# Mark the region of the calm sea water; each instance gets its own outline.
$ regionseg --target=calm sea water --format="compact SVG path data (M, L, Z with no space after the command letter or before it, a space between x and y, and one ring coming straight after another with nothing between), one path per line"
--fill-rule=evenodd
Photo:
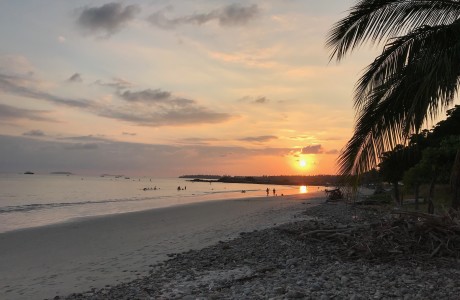
M296 186L274 186L247 184L190 182L180 178L153 178L141 177L137 178L93 177L85 177L74 175L48 175L0 174L0 232L52 224L71 220L75 218L130 212L205 201L251 197L266 197L265 188L275 189L278 195L288 195L308 192L308 188ZM176 190L179 185L182 189Z

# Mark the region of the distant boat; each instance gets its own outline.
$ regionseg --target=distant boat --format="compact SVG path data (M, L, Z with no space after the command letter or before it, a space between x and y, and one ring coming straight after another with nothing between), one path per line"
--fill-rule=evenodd
M24 174L31 175L35 174L33 173L35 172L27 171L25 172L24 173Z

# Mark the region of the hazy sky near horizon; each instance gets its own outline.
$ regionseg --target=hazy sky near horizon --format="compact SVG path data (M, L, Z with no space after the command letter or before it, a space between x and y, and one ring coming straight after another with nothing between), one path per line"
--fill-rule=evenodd
M334 23L343 17L353 1L336 0L234 1L170 1L166 0L100 1L20 0L22 1L0 1L0 172L23 172L29 170L37 172L67 171L84 174L116 173L133 175L172 176L184 174L275 175L286 174L334 174L337 155L351 135L354 121L352 102L353 87L361 72L377 52L373 49L361 49L339 64L329 61L329 53L325 46L326 34Z

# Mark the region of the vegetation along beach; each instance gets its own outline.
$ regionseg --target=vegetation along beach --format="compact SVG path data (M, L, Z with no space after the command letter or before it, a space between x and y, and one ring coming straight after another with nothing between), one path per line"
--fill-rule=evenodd
M0 299L16 300L43 299L93 300L100 299L355 299L460 299L460 104L458 100L460 57L460 1L429 0L231 1L197 1L26 0L0 2L0 258Z

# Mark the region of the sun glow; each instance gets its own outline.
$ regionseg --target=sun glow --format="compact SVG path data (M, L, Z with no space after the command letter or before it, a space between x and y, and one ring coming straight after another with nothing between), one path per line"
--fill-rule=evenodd
M310 175L317 167L317 159L315 155L311 154L306 155L302 154L300 155L293 155L289 157L288 156L288 161L287 161L292 169L299 175L305 175L303 176Z
M299 188L299 192L302 194L308 193L308 190L307 186L300 186Z
M301 168L305 168L307 164L307 162L306 161L302 159L302 160L299 161L299 165Z

